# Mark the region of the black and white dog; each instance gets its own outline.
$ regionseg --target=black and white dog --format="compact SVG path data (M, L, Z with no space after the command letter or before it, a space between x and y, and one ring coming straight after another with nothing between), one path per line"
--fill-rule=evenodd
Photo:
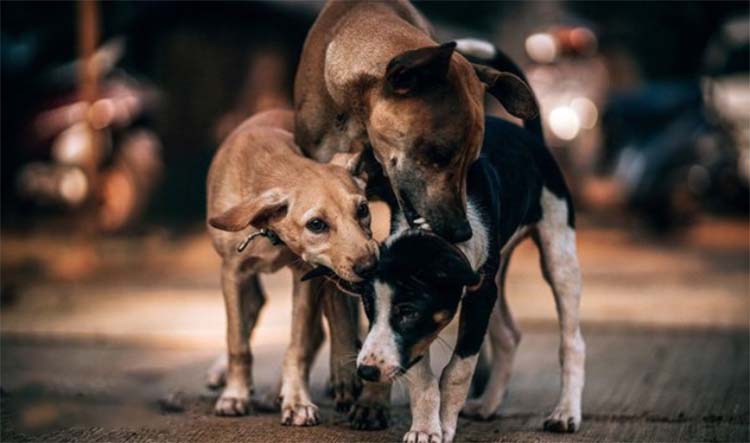
M584 383L585 346L579 327L579 307L581 279L576 249L573 205L562 174L555 160L542 141L540 120L532 121L525 129L495 117L487 117L484 142L480 157L471 167L467 180L468 216L474 234L470 240L454 245L432 233L422 219L412 220L411 225L421 225L422 229L411 229L394 198L391 202L393 234L381 248L379 268L374 278L358 287L371 327L357 358L358 372L363 379L376 382L390 382L402 374L408 383L413 420L410 430L404 437L405 442L452 442L454 437L459 413L485 419L494 415L499 407L511 373L511 369L520 334L508 308L504 292L505 275L513 249L523 238L532 237L540 251L543 274L555 297L561 333L560 353L562 386L558 404L544 423L545 430L574 433L581 425L581 396ZM457 342L451 359L438 380L430 371L429 346L458 311L461 305ZM489 380L480 398L466 402L479 351L489 330L492 359ZM370 178L370 185L377 186L378 180Z

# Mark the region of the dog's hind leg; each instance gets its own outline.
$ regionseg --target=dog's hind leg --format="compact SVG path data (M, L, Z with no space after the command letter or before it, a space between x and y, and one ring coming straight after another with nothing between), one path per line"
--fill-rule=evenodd
M515 353L521 338L521 334L510 312L505 293L505 279L510 259L510 252L501 259L500 271L497 276L498 299L494 306L489 325L489 339L492 358L489 379L483 393L479 398L468 401L462 410L462 414L474 418L487 419L493 416L501 405L512 370Z
M538 224L534 238L540 250L543 274L550 286L554 295L560 328L560 340L559 355L561 367L561 391L558 403L544 424L545 430L557 432L574 432L579 429L581 422L581 397L584 384L585 360L585 346L580 329L579 311L581 292L581 274L576 249L576 237L574 229L568 224L568 206L564 199L559 199L544 188L542 195L543 218Z
M321 292L320 282L314 281L300 282L301 272L294 270L293 275L293 300L291 340L284 359L282 378L282 385L280 391L282 416L281 421L282 425L305 426L317 425L319 421L318 408L312 402L308 386L309 380L310 366L314 358L320 338L315 330L319 325L321 313Z
M250 345L250 337L256 323L258 315L265 302L265 297L257 274L243 274L239 269L239 264L233 261L225 261L222 266L221 280L227 315L227 341L228 349L227 358L226 385L215 406L216 415L235 416L251 413L250 397L252 389L252 355Z

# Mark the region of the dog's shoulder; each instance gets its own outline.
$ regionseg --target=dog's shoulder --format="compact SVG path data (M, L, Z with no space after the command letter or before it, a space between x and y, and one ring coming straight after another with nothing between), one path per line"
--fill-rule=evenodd
M544 142L537 136L524 128L497 117L488 116L486 120L485 137L481 155L494 167L500 177L504 198L524 196L533 204L525 222L532 222L541 216L541 207L537 208L543 187L557 197L566 201L569 208L569 225L574 227L574 215L571 195L562 172L557 161Z

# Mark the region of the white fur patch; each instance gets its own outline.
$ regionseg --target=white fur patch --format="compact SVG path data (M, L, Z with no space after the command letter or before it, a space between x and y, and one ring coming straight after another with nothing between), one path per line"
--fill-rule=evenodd
M430 365L430 353L428 349L422 360L409 369L406 378L410 400L410 406L412 414L412 422L409 433L419 441L420 437L424 438L433 435L441 436L440 413L440 393L437 380L433 374Z
M483 40L471 38L466 38L464 39L458 39L454 41L457 43L456 50L461 53L483 59L490 59L494 58L496 54L496 47L491 43Z
M441 403L441 411L440 416L443 438L443 442L452 442L456 432L458 415L466 400L477 361L478 354L462 358L454 354L448 364L444 369L440 381Z
M505 256L522 240L528 235L529 231L529 226L521 226L515 231L502 248L501 252L501 256Z
M467 207L467 217L472 229L473 234L471 238L465 242L457 243L456 246L465 254L474 270L478 270L486 261L488 257L488 232L482 221L478 208L469 200Z
M376 280L374 284L375 296L375 306L376 316L372 326L358 355L357 366L365 365L378 367L383 377L389 377L399 369L400 360L394 334L390 324L391 307L393 292L389 286Z
M394 233L386 240L386 245L390 246L394 239L395 239L401 234L408 229L409 229L409 225L405 217L403 212L399 209L397 209L396 222L396 228Z
M581 276L576 249L576 232L568 224L568 207L566 201L555 196L544 187L541 198L543 217L538 225L541 250L546 269L546 278L553 290L559 317L561 341L559 351L562 373L562 383L559 401L553 412L547 419L567 427L572 422L573 430L577 430L581 421L581 398L585 377L585 344L579 327L580 319Z

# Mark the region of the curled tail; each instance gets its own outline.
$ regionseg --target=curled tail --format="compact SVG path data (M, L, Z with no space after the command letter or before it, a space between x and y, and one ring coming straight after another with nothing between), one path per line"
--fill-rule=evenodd
M456 50L464 56L471 62L485 65L501 71L508 72L515 75L528 84L528 81L524 73L518 65L506 54L490 42L478 39L468 38L455 40L457 45ZM524 128L544 141L541 117L539 113L535 118L524 121Z

